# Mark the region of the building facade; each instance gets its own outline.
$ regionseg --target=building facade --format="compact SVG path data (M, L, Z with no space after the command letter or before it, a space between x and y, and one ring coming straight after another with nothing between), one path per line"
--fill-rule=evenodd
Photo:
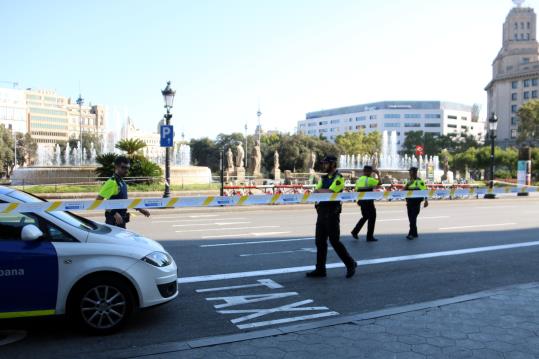
M8 129L17 132L25 133L28 131L27 126L27 116L26 99L24 94L21 90L4 88L0 88L0 125L4 125Z
M0 88L0 124L16 132L29 133L34 137L39 144L48 144L52 146L60 141L67 141L71 138L79 139L81 131L96 134L103 139L105 133L106 119L106 110L104 106L98 105L84 105L80 106L73 102L71 98L65 97L58 94L54 90L28 89L24 90L16 89Z
M80 106L72 101L72 99L62 96L51 90L40 90L28 89L23 91L26 97L27 117L27 130L39 144L54 144L60 141L67 141L71 138L80 139L80 132L93 133L101 137L104 137L105 125L105 108L101 106L84 105Z
M537 31L536 26L537 22L535 11L531 8L517 5L507 15L503 28L503 38L502 47L492 64L493 72L491 81L486 87L488 102L488 114L496 113L499 120L497 132L497 142L504 146L514 145L518 132L518 119L517 112L521 105L530 100L539 98L539 45L536 38Z
M367 133L374 132L397 131L399 149L404 140L407 133L411 131L420 131L432 133L436 135L463 134L472 135L479 141L484 140L485 128L485 122L479 120L479 107L454 103L435 101L385 101L307 113L306 119L298 122L298 133L313 136L323 136L334 143L337 136L349 132L363 131Z

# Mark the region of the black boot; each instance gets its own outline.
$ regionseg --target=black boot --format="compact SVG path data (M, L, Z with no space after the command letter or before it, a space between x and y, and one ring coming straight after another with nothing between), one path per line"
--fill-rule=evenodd
M347 267L347 269L346 278L350 278L354 276L356 271L357 266L357 262L354 261L352 266Z
M306 277L313 278L322 278L327 276L326 272L325 270L315 269L316 270L306 273Z

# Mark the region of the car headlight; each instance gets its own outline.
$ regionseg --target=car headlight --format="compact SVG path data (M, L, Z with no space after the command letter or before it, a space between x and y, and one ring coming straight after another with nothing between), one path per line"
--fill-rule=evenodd
M158 267L165 267L173 263L173 258L172 260L171 256L166 253L160 252L154 252L140 259L151 265Z

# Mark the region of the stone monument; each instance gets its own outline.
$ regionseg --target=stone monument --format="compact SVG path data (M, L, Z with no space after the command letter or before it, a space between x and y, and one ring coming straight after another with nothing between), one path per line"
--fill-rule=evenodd
M255 178L257 177L261 177L261 160L262 158L260 146L260 142L257 140L253 148L252 153L252 157L251 164L252 174Z
M279 158L279 154L277 150L274 153L274 163L273 172L274 180L276 181L280 181L281 177L280 163Z
M244 181L245 179L245 173L244 162L245 152L244 150L241 142L238 142L237 147L236 166L235 170L235 174L237 178L238 181Z
M315 170L314 168L316 164L316 159L317 159L315 151L310 153L309 164L309 174L315 174Z

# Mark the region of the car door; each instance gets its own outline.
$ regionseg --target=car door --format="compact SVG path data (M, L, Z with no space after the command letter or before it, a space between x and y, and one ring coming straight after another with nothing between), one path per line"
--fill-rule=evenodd
M27 225L34 225L40 228L40 219L35 214L11 213L13 214L0 213L0 318L6 318L47 315L55 314L59 278L57 254L55 249L51 242L45 239L40 239L32 241L22 241L21 236L22 228Z

